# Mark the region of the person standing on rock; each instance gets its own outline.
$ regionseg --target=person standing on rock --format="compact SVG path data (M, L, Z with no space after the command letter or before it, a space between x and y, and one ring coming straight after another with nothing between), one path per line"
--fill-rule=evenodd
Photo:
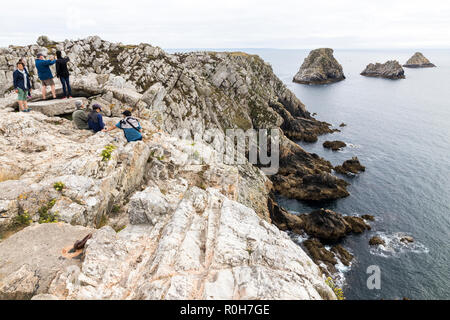
M29 89L28 90L28 98L32 98L31 93L31 91L34 87L34 82L32 78L30 76L30 81L31 85ZM20 58L19 60L19 64L20 62L24 65L24 69L27 73L28 71L26 61L26 59L24 58Z
M28 91L31 86L30 78L28 72L25 68L23 62L18 62L16 66L17 66L17 70L15 70L13 74L13 78L14 88L18 94L18 98L19 110L23 112L29 112L30 110L27 104L27 97Z
M90 128L88 122L88 116L85 110L86 108L82 101L78 99L75 103L77 110L73 112L72 116L72 120L73 120L76 127L81 130L89 130Z
M88 118L88 123L89 129L93 130L95 133L103 130L105 127L101 113L101 108L98 104L94 104L96 105L93 105L93 110L89 113Z
M45 101L46 97L46 87L49 86L51 87L51 91L52 93L53 99L56 99L55 85L53 79L53 75L49 67L57 62L54 58L51 60L44 60L44 56L42 53L38 53L36 61L35 59L35 64L38 72L38 76L41 81L42 85L42 96Z
M116 124L116 125L104 130L106 132L113 130L118 128L123 130L126 138L128 142L137 141L143 140L142 139L142 133L141 135L142 128L140 125L139 121L135 118L133 118L131 113L128 109L122 113L122 114L124 118Z
M63 100L64 99L69 98L70 100L72 94L71 89L69 78L70 75L67 67L67 63L71 60L68 57L62 58L62 54L59 50L55 52L57 57L56 64L56 74L59 79L60 79L62 85L64 96Z

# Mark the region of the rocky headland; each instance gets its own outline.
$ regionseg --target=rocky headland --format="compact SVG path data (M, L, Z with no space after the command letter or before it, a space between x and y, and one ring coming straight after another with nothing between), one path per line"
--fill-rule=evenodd
M412 68L424 68L437 67L427 59L422 53L418 52L416 52L403 66L403 67Z
M378 77L395 80L398 79L404 79L405 77L404 70L398 61L392 60L383 64L379 63L374 64L372 63L367 66L364 71L361 72L361 75L371 77Z
M298 72L293 78L293 82L304 84L326 84L340 81L345 79L342 66L339 63L333 56L333 49L327 48L319 48L311 51L305 59Z
M5 93L0 102L0 253L0 298L111 299L335 299L334 293L325 282L324 274L308 255L283 232L286 218L308 220L304 217L289 216L274 200L275 193L302 200L329 200L347 196L347 182L332 175L332 163L304 150L291 140L307 140L332 131L329 125L312 117L301 102L274 74L271 67L257 56L240 53L198 52L168 55L161 49L147 44L129 45L107 42L96 36L74 41L54 42L42 36L36 45L1 48L0 72L7 80L0 83ZM70 56L71 64L73 95L84 100L87 105L102 104L106 125L116 124L124 108L131 109L145 130L143 142L127 143L121 132L109 133L77 130L67 118L74 109L74 99L41 101L33 57L40 51L51 55L56 49ZM266 177L261 168L247 162L232 165L221 162L219 146L227 146L226 129L277 128L280 135L280 168L277 174ZM18 113L16 98L9 90L11 72L19 58L24 58L35 83L30 113ZM92 233L79 259L66 255L68 247ZM354 232L358 222L344 218L345 234ZM307 223L298 225L298 233L312 230ZM28 246L33 238L31 250L16 248ZM47 256L47 263L39 263L41 256Z

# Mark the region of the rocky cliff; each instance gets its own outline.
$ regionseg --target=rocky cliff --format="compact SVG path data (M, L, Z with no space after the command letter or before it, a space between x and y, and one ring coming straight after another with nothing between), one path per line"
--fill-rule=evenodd
M367 66L364 71L361 72L361 75L371 77L378 77L390 79L394 80L399 79L405 79L404 71L402 67L398 61L391 60L393 61L388 61L384 64L378 63L374 64L372 63Z
M13 112L16 107L15 95L7 92L0 103L0 232L4 237L31 224L33 225L1 242L0 247L10 259L0 261L0 297L28 297L49 293L58 298L144 298L148 299L267 298L317 299L334 297L317 267L304 252L272 224L271 195L275 192L304 200L325 200L347 196L346 182L331 175L331 163L305 151L291 140L311 139L320 134L331 132L329 125L313 118L302 104L273 73L272 68L260 58L242 53L203 52L169 55L159 48L144 44L129 46L107 42L97 37L56 43L42 37L35 46L1 48L0 72L7 78L19 58L24 57L38 89L33 57L37 52L61 50L70 57L74 95L85 99L87 105L98 103L104 106L105 120L109 125L115 124L124 108L132 109L145 129L143 142L127 143L122 133L98 133L76 130L66 116L73 111L74 100L39 101L39 90L33 90L30 114ZM43 228L42 224L56 222L82 226L94 234L84 251L74 285L66 265L53 265L51 274L41 271L39 265L22 261L10 248L32 231L37 240L34 255L46 250L45 237L57 224ZM269 178L259 168L246 161L237 165L225 164L218 150L226 144L225 130L230 128L243 129L278 128L280 135L280 171ZM59 238L54 241L56 256L63 245L81 237L77 230L71 238ZM28 279L21 289L19 278ZM25 268L7 269L25 264Z
M418 52L416 52L403 66L403 67L414 68L422 68L437 67L429 61L422 53Z
M319 48L311 51L308 56L304 61L298 73L294 77L293 81L297 83L306 84L324 84L341 81L345 79L342 66L339 63L333 56L333 50L329 48Z

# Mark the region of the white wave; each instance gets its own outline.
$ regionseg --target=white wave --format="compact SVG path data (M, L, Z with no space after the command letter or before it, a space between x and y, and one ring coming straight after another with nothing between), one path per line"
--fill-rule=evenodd
M289 231L285 231L292 240L293 241L299 245L306 240L310 238L305 234L303 235L300 235L296 233Z
M399 258L402 254L410 252L420 254L426 253L425 254L429 253L429 249L424 245L419 242L415 241L411 243L399 241L404 237L409 235L400 232L392 234L387 234L382 232L376 233L385 243L385 245L371 246L370 251L371 254L383 257L392 257Z

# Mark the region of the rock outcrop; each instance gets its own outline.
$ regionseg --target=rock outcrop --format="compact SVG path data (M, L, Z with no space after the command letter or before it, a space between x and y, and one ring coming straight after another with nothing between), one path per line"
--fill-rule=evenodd
M432 63L421 53L420 52L416 52L403 66L403 67L412 68L422 68L437 67Z
M345 162L341 165L335 167L334 170L339 173L344 174L350 174L348 173L357 174L365 171L365 167L361 165L358 158L357 157L353 157L352 159L344 161Z
M338 151L341 149L346 147L347 146L345 142L341 141L326 141L323 143L323 147L328 149L332 149L334 151Z
M385 241L381 238L377 236L372 237L369 241L369 245L373 246L384 245L385 245Z
M311 51L308 56L304 61L299 71L295 76L293 80L294 82L304 84L326 84L340 81L345 79L342 66L339 63L333 56L333 49L327 48L319 48Z
M354 256L338 243L352 233L359 234L372 228L361 217L353 216L344 216L330 210L317 210L308 214L303 214L295 215L288 212L269 199L269 209L273 223L277 225L281 230L290 231L308 238L301 243L311 258L321 269L327 276L338 277L336 266L339 260L344 266L350 266Z
M379 63L374 64L372 63L367 66L364 71L362 71L361 75L371 77L378 77L395 80L398 79L404 79L405 77L404 71L402 67L398 61L391 60L383 64Z

